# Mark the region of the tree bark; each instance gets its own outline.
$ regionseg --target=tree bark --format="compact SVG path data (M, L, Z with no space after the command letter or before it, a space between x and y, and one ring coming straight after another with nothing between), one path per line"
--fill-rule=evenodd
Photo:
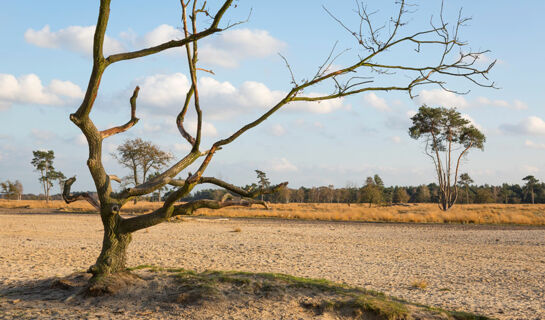
M115 273L126 271L126 265L127 249L132 237L131 233L122 233L119 229L121 218L117 213L107 218L103 218L104 230L102 250L95 264L89 268L89 272L93 274L92 282L97 281L103 276L106 276ZM100 213L104 217L109 214Z

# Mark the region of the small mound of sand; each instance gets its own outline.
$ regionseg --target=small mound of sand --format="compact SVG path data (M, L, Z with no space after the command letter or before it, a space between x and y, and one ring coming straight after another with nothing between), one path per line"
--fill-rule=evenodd
M182 269L165 269L148 266L134 268L131 278L125 277L123 281L132 278L132 282L114 294L89 295L88 281L90 276L84 273L76 273L67 277L21 283L0 293L0 319L95 319L99 318L134 319L276 319L284 318L291 319L486 319L474 315L455 313L413 304L385 296L380 293L321 280L292 277L284 274L207 271L199 273Z

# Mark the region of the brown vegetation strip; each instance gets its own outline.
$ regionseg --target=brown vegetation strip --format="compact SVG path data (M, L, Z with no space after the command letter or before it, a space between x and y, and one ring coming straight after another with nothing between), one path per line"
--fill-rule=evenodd
M208 216L243 217L266 217L290 219L345 221L392 222L421 223L451 223L474 224L508 224L531 225L545 225L545 204L481 204L457 205L447 212L440 210L436 204L413 204L373 207L369 208L368 204L340 204L322 203L318 204L306 203L293 203L289 204L271 204L271 210L266 210L257 206L246 208L235 207L218 210L200 209L196 214ZM48 208L52 210L64 212L91 212L95 209L87 203L83 202L72 203L68 205L61 201L50 201L48 206L44 201L14 201L0 200L0 208L35 209ZM138 214L150 211L161 206L160 202L143 202L126 204L121 212Z

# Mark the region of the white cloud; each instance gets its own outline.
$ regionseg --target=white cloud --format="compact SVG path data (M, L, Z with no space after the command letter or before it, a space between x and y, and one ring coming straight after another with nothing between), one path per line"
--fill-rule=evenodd
M316 121L316 122L313 123L313 125L315 128L322 129L325 127L321 122Z
M476 107L477 106L486 106L499 107L517 110L524 110L528 109L528 106L523 102L519 100L514 100L511 103L505 100L491 100L485 97L478 97L475 102Z
M504 124L499 127L505 132L509 132L518 134L537 135L545 135L545 122L540 118L536 116L532 116L522 120L516 124Z
M401 143L401 138L398 136L394 136L390 137L390 139L393 143L397 144Z
M281 158L279 159L275 159L271 162L270 167L271 170L277 172L291 172L298 171L298 168L287 159L285 158Z
M285 47L285 43L273 37L266 30L237 29L229 30L202 40L199 49L199 60L204 65L219 66L229 68L234 68L238 66L240 62L249 58L262 58L275 54ZM157 27L134 41L139 46L148 47L155 46L168 41L183 39L184 35L183 31L172 26L164 24ZM184 55L186 49L178 48L169 51Z
M497 64L500 64L505 63L501 60L492 58L487 55L483 53L477 55L477 59L475 61L476 64L483 65L488 65L495 61L496 61ZM463 62L470 63L474 62L474 58L470 57L466 57Z
M228 30L211 39L207 40L200 49L200 57L203 64L211 64L229 68L233 68L238 66L240 62L249 58L261 58L276 54L287 45L285 43L273 37L265 30L235 29L233 30Z
M514 100L513 104L513 108L519 110L524 110L528 109L528 108L527 104L519 100Z
M237 67L241 61L251 58L262 58L275 54L284 48L286 44L270 35L267 30L249 29L234 29L217 34L202 40L199 49L199 59L202 64L232 68ZM49 25L45 25L41 30L29 29L25 32L24 37L27 42L42 48L57 48L74 52L87 56L92 56L93 40L96 26L72 26L52 32ZM128 48L132 50L155 46L173 40L179 40L185 38L182 30L167 24L162 24L140 37L131 30L119 33L119 38L124 42L106 35L104 42L105 55L122 52ZM185 55L185 48L176 48L166 51Z
M190 87L190 83L186 76L180 73L176 73L174 74L160 74L146 77L138 81L141 89L139 96L139 101L142 103L151 105L155 107L164 108L172 107L174 105L178 106L182 104L185 99L186 93Z
M464 108L468 106L468 102L461 96L454 93L450 92L440 89L433 89L431 90L422 90L419 94L415 99L415 102L420 105L425 104L431 106L440 106L448 108Z
M477 123L476 122L474 119L467 114L461 114L462 118L467 120L476 128L481 131L484 131L482 126Z
M86 138L82 132L81 134L80 134L74 139L76 144L81 145L87 145L87 141Z
M78 99L83 98L84 94L83 90L77 85L69 81L62 81L54 79L50 82L49 87L52 93L63 96L71 98Z
M10 74L0 74L0 109L7 109L13 104L19 103L24 104L59 105L63 105L69 102L83 97L84 93L77 85L69 81L52 80L49 85L45 87L38 76L34 74L23 75L17 78Z
M146 122L146 123L143 124L141 128L143 132L148 133L154 133L158 132L162 130L162 126L158 124L151 124Z
M189 143L177 143L173 145L175 151L181 152L185 152L190 151L192 147L191 146Z
M72 26L56 31L51 31L49 25L46 25L40 30L29 29L25 32L24 37L27 42L39 47L48 48L58 48L82 54L86 56L92 56L93 41L95 26ZM104 42L104 49L105 55L122 52L124 49L122 44L117 40L106 36Z
M525 142L525 146L529 148L536 149L545 149L545 143L536 143L530 140L526 140Z
M330 113L343 108L343 98L334 99L319 101L300 101L289 103L285 108L289 110L307 112L321 114L325 114ZM317 93L310 93L305 96L310 97L314 97L323 96L323 94ZM349 106L344 106L345 108L349 108Z
M491 99L481 96L473 100L467 101L463 96L440 89L435 89L431 90L422 90L414 100L418 105L425 104L432 106L439 106L449 108L455 108L459 109L475 107L491 107L504 108L516 110L524 110L528 109L528 105L522 101L515 99L510 102L506 100L498 99Z
M218 134L217 130L214 125L208 122L204 121L202 123L202 130L201 132L203 136L208 137L214 137L218 136ZM189 132L196 132L197 130L197 121L195 120L193 121L189 121L187 125L188 127Z
M275 136L283 136L285 133L286 135L286 130L283 126L279 124L275 124L270 128L270 132Z
M142 45L145 47L150 47L154 46L173 40L179 40L184 38L184 35L182 31L170 25L162 24L157 27L151 31L147 33L139 39L136 40L137 43Z
M223 120L240 113L261 112L272 107L284 97L285 93L270 89L262 83L251 81L244 82L237 88L229 82L221 82L209 77L200 77L199 82L199 90L202 108L210 119ZM184 74L177 73L173 74L160 74L146 77L136 82L141 88L139 99L144 108L148 106L155 108L154 112L162 110L173 113L179 110L185 99L186 93L190 86L190 82ZM323 114L332 112L344 107L342 98L318 102L299 102L287 104L284 108L293 111L319 113ZM319 96L319 93L310 93L309 96Z
M47 130L33 129L31 131L31 135L36 141L41 142L50 141L56 138L57 136L55 133Z
M374 93L369 93L363 96L363 98L365 103L376 109L380 111L387 112L391 111L391 109L388 105L385 99L379 97Z
M527 173L531 174L535 174L539 172L540 171L537 167L529 165L524 165L521 167L521 171Z

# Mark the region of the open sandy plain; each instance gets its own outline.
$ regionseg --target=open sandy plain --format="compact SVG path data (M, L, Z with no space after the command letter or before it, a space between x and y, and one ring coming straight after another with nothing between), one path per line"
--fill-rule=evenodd
M195 217L178 222L168 223L135 233L129 252L129 264L133 266L147 264L196 270L236 270L256 272L279 272L303 277L322 278L379 291L411 301L453 310L463 310L502 319L545 319L545 227L435 224L408 224L308 221L273 219L224 219ZM0 291L13 290L39 279L65 276L76 271L83 271L93 263L100 250L102 230L99 216L94 214L55 214L15 213L5 210L0 216ZM37 310L47 305L30 305L24 301L12 301L0 295L0 319L26 315L48 314L52 318L61 317L62 312L53 310ZM109 318L108 313L84 314L80 318ZM281 316L272 312L270 318L277 319ZM24 309L13 312L20 305Z

